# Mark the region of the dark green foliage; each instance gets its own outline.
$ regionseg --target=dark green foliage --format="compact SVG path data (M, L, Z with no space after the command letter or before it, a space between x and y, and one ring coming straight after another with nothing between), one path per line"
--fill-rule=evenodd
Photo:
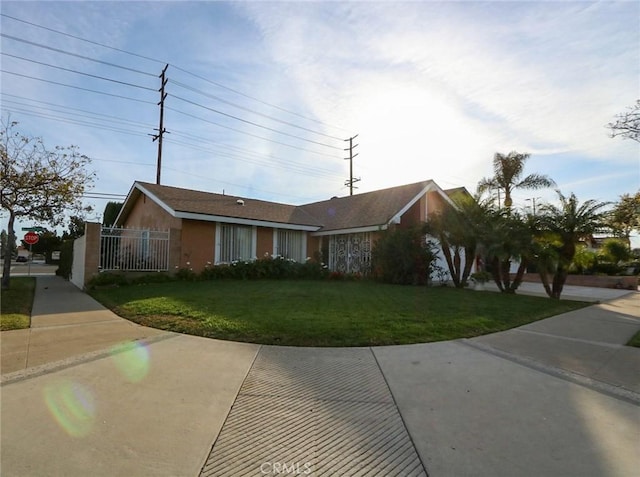
M22 240L22 245L31 250L34 254L39 254L44 255L47 263L52 263L52 251L59 251L63 241L63 239L57 235L56 231L52 231L44 230L38 234L39 236L39 241L31 247Z
M625 268L614 263L600 262L595 263L591 269L591 272L594 274L619 275L623 270Z
M72 270L73 254L73 240L64 240L60 248L60 258L56 275L61 276L66 279L69 279Z
M121 286L135 284L161 283L169 281L186 281L190 282L210 280L232 279L238 280L279 279L324 279L330 275L323 264L311 260L301 263L280 257L266 257L253 261L241 261L213 266L208 266L200 273L196 273L190 268L180 268L172 274L162 273L151 273L143 275L136 275L124 273L103 273L91 279L88 285L88 289L107 286Z
M631 259L631 253L627 245L624 241L617 239L606 239L602 246L600 257L605 260L612 263L618 263Z
M375 278L387 283L409 285L423 285L428 283L434 262L436 257L433 245L427 242L422 231L417 228L399 228L392 230L387 230L376 242L372 251L373 274Z
M75 215L70 217L68 225L68 231L63 232L63 239L75 239L79 238L83 236L85 231L85 220L83 216Z
M323 264L313 260L308 260L302 264L298 262L278 256L274 257L267 255L265 257L252 261L237 261L230 264L224 264L206 267L198 277L203 280L218 279L240 279L244 280L265 279L322 279L328 277L328 272L326 268ZM192 279L193 272L179 272L178 273L181 279Z
M127 285L133 282L133 280L129 281L124 274L120 273L110 273L101 273L91 278L86 288L93 289L99 287L118 286Z
M121 202L108 202L105 207L103 214L103 220L102 222L104 226L113 226L118 215L121 209L124 204Z

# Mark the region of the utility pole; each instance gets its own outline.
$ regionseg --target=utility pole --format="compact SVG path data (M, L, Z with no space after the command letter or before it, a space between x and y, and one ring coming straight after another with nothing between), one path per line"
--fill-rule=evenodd
M349 151L349 158L344 159L350 161L350 177L345 183L346 186L349 186L350 190L350 195L353 195L354 183L360 181L362 178L353 178L353 160L359 153L353 154L354 148L358 146L353 144L353 140L359 136L356 135L344 141L349 141L349 148L345 149L345 151Z
M164 101L167 95L165 92L165 88L167 81L165 74L169 65L167 63L160 76L161 81L160 94L160 101L158 104L160 107L160 111L159 128L157 130L159 134L151 135L154 141L158 141L156 184L160 185L161 171L162 149L163 136L165 132L167 132L163 125L164 109Z
M539 197L535 197L533 198L527 198L526 201L531 201L532 203L532 207L534 217L536 214L536 200L541 198Z

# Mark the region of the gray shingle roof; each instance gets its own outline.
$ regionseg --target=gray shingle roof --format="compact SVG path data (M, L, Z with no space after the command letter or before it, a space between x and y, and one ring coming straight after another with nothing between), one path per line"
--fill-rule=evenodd
M297 206L240 197L193 190L155 184L138 182L142 187L150 192L176 212L186 212L196 214L211 215L264 221L290 224L319 226L323 225ZM238 200L242 200L244 205L238 204Z
M385 225L413 199L433 181L424 181L416 183L349 196L322 201L300 206L311 215L315 217L323 224L322 231L346 229Z
M175 212L214 216L318 227L319 231L329 231L386 225L427 187L436 183L429 180L400 186L297 206L253 199L193 190L142 182L135 182L142 188L150 193ZM127 211L123 209L123 216L127 215ZM237 204L240 199L245 205ZM134 183L133 192L137 191Z

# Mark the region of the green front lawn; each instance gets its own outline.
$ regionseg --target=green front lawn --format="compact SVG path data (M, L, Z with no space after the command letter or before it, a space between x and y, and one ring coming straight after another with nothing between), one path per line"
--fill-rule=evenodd
M545 298L446 288L433 288L387 285L370 282L294 281L259 280L253 281L216 280L212 281L160 283L94 290L90 293L99 301L120 315L140 324L157 328L213 338L268 344L303 346L361 346L418 343L471 337L508 329L557 314L583 307L587 303L552 300Z
M639 331L631 338L627 344L629 346L637 347L640 348L640 331Z
M30 319L35 291L36 279L33 277L18 277L10 279L10 290L2 290L0 298L0 331L28 328L30 325Z

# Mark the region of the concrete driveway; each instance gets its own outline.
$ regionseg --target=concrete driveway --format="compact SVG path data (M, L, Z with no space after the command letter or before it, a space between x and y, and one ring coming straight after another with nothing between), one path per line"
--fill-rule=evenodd
M637 293L505 332L469 340L400 346L343 349L274 347L205 339L162 332L134 325L113 315L70 284L56 277L39 277L32 330L0 332L3 362L1 454L2 475L105 475L167 476L224 475L300 475L559 476L636 476L640 463L637 447L640 436L640 349L622 346L640 327L640 303Z

